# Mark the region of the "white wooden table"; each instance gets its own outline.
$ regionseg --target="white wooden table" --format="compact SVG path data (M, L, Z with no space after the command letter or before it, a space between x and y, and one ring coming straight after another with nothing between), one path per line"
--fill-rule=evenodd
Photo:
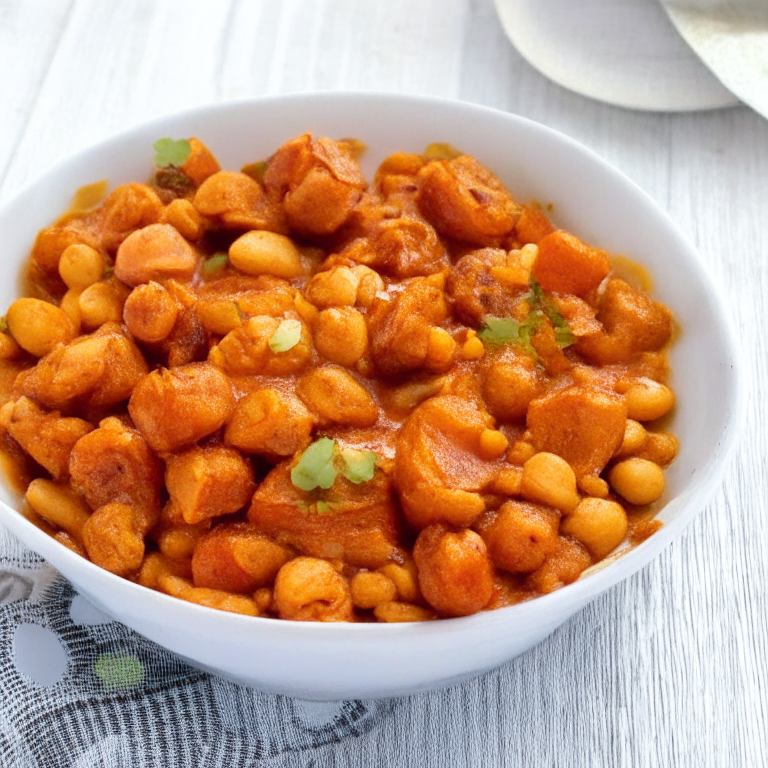
M449 756L466 766L768 766L768 446L768 409L760 386L768 377L768 122L744 108L683 115L643 114L605 106L562 90L532 70L506 41L490 0L123 0L0 0L0 201L8 200L23 184L66 155L125 127L178 109L223 99L303 90L365 89L437 95L480 103L524 115L571 135L625 172L664 207L696 244L715 278L721 282L741 338L751 394L745 436L722 489L681 538L639 574L609 591L537 648L498 671L458 688L451 697L439 694L401 701L392 710L400 735L392 765L447 765L445 732L462 733L463 754ZM353 741L352 758L336 759L331 749L325 753L329 765L379 766L382 734L375 729Z

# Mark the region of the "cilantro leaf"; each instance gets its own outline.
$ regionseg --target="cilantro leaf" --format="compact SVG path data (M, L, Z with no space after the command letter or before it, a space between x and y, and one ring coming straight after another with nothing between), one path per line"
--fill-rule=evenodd
M172 192L177 195L183 196L195 189L194 182L182 171L172 166L167 166L156 171L154 182L157 187Z
M489 315L482 318L484 326L478 333L478 336L487 347L495 347L504 345L510 343L517 343L520 337L520 323L513 318L501 318Z
M539 327L543 318L542 313L538 310L533 310L520 325L519 338L518 345L522 347L534 360L538 361L539 357L532 343L532 339Z
M369 481L373 478L375 471L377 457L374 452L367 450L360 450L352 448L343 448L341 451L341 457L344 463L342 473L346 479L355 484Z
M7 316L4 316L0 317L0 332L6 333L9 329L8 323L6 317Z
M208 277L212 275L226 267L228 263L228 255L225 253L217 253L204 261L202 267L203 276Z
M561 327L555 326L555 339L561 350L575 344L577 340L567 323L565 327Z
M242 167L241 172L249 176L258 182L263 183L265 174L268 166L268 160L263 160L261 161L247 164Z
M278 327L269 339L269 346L272 351L276 353L285 352L291 349L299 343L302 331L302 325L300 321L295 319L285 319L280 322Z
M291 471L291 480L293 485L303 491L311 491L317 488L326 489L330 488L336 480L338 472L334 464L334 460L337 449L335 441L327 437L323 437L311 444L302 454L297 464Z
M155 151L154 164L156 168L164 168L169 166L180 167L188 160L191 154L191 143L186 139L180 139L175 141L170 138L163 138L156 141L153 145Z
M520 322L512 318L501 318L490 315L483 317L483 327L477 334L487 348L493 348L509 344L516 344L538 361L538 355L532 343L532 339L545 317L552 323L557 344L562 349L574 344L576 339L567 322L553 301L545 293L537 281L531 277L530 284L530 292L525 298L531 309L525 320Z
M554 326L556 342L561 349L565 348L575 343L577 339L571 330L567 322L557 308L555 304L544 292L539 283L535 279L531 278L530 283L531 293L528 299L532 306L538 306Z

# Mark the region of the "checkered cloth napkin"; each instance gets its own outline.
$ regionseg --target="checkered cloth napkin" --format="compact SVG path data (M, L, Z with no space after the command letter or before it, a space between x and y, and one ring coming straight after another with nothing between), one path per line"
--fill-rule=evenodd
M254 691L203 673L95 609L47 564L0 527L0 767L9 768L241 768L248 766L294 766L321 765L312 756L327 744L339 745L387 721L395 703L353 701L312 703Z

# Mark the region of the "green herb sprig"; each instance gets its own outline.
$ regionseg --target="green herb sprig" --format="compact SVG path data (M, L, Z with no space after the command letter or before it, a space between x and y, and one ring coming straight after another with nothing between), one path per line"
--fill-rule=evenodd
M171 166L178 168L184 165L191 155L192 150L189 140L185 139L174 140L170 138L163 138L156 141L153 145L155 153L153 162L156 168L161 169Z
M520 347L538 362L538 356L531 340L545 318L552 323L558 348L563 349L575 343L576 339L567 322L557 308L551 298L547 296L537 281L531 277L530 284L530 293L523 299L530 305L530 311L525 320L521 322L511 317L501 318L489 315L483 317L483 327L477 334L487 348L495 348L509 344L514 344Z
M291 471L291 482L297 488L306 492L322 491L331 488L340 473L352 483L359 484L372 480L376 470L377 456L373 451L345 447L341 448L333 438L322 437L311 444L302 454L298 462ZM314 504L319 514L332 510L335 502L331 499L321 499Z
M280 322L278 327L271 336L268 343L271 350L276 353L284 352L288 351L297 345L301 339L302 329L302 325L300 321L296 319L285 319Z

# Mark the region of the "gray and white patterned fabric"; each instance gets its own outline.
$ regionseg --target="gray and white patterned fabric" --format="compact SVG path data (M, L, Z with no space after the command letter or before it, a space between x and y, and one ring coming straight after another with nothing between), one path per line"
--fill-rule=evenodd
M312 703L254 691L201 672L95 609L47 564L0 527L0 768L200 768L313 765L312 753L327 745L359 736L390 716L394 703L353 701Z

